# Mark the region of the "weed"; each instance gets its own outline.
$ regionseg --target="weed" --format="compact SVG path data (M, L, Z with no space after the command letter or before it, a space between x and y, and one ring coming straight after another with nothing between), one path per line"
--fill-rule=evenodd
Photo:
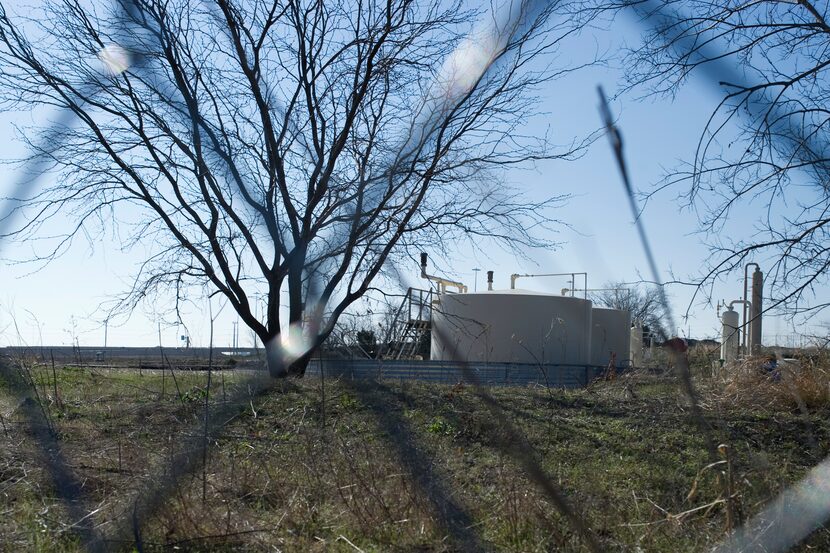
M200 387L196 386L185 392L182 396L182 401L187 403L198 402L203 403L205 398L207 395L207 387Z
M454 431L453 426L445 420L439 417L435 417L427 426L427 431L432 434L445 435L451 435Z

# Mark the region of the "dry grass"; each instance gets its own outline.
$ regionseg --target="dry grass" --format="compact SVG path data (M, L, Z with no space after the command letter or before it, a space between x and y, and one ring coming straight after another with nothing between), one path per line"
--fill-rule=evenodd
M495 445L501 426L469 388L407 382L365 387L343 382L327 382L324 404L319 380L307 379L249 399L232 415L221 437L210 444L204 499L201 470L183 478L152 517L141 524L145 550L236 551L458 551L457 532L472 532L496 551L584 551L583 544L546 498ZM700 551L724 535L725 512L716 475L687 415L673 378L634 373L578 391L552 391L536 388L493 388L494 396L539 455L539 459L607 551ZM60 403L55 399L51 370L33 371L47 409L53 418L72 469L84 483L84 506L99 532L107 533L118 516L129 515L130 497L156 482L180 445L181 433L198 431L206 383L202 373L177 373L178 394L168 373L163 396L159 372L57 370ZM816 433L812 446L802 432L804 415L759 408L721 412L724 435L735 457L735 479L744 513L750 515L816 463L828 448L828 421L822 413L808 415ZM0 437L0 551L79 551L69 518L37 461L36 448L18 411L0 386L0 409L7 429ZM221 379L214 375L210 406L218 409L224 400ZM225 375L227 393L246 392L236 371ZM829 532L814 535L804 547L830 547ZM130 550L130 543L110 543L112 548Z
M712 394L720 403L749 407L780 410L814 410L830 406L830 360L825 356L783 361L779 360L776 368L765 367L769 362L769 356L755 356L724 367L719 371L710 388Z

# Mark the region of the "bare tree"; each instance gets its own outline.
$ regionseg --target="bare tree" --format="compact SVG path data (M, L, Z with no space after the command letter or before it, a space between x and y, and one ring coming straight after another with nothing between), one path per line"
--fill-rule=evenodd
M722 97L703 127L696 151L689 161L670 174L659 189L681 185L683 202L700 214L701 229L708 235L713 254L698 283L708 284L750 261L769 262L767 285L774 301L767 304L794 313L813 313L829 305L814 298L815 288L826 280L829 261L830 151L830 112L827 105L830 98L830 27L826 19L828 6L806 0L741 2L729 0L625 0L615 4L636 10L647 28L642 43L627 53L628 87L654 94L674 95L692 74L722 90ZM729 222L734 214L746 221L749 213L756 213L754 225L737 227Z
M59 108L72 114L49 129L25 129L34 159L47 161L51 183L18 199L5 223L16 213L23 222L0 230L0 236L44 240L43 260L60 254L80 232L92 236L114 223L129 231L124 242L156 245L120 306L128 310L151 292L173 288L177 302L194 285L207 283L223 296L266 345L272 375L304 374L309 348L323 341L345 309L363 295L388 262L407 254L409 247L434 248L462 238L482 237L503 243L546 246L545 230L554 222L549 211L562 197L534 201L500 181L503 167L577 154L591 138L562 147L521 133L521 126L537 109L533 90L575 67L555 68L548 55L585 23L580 12L566 13L567 2L509 2L471 27L483 14L459 2L398 0L338 2L271 0L123 0L111 9L74 0L48 2L41 12L11 16L4 7L0 13L0 98L7 109ZM319 330L290 364L283 364L285 334L299 341L313 309L325 313ZM73 227L54 238L54 217L71 213ZM259 292L267 296L265 313L257 318L252 299ZM280 307L287 303L287 322Z
M651 285L641 285L622 282L607 282L598 290L591 293L590 297L595 306L630 311L632 321L638 321L650 330L652 335L665 336L663 320L665 315L663 304L658 287Z

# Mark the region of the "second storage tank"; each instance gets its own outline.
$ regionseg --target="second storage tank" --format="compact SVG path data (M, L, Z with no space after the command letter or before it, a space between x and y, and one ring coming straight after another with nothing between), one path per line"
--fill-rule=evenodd
M631 365L631 318L630 311L605 308L592 308L591 356L593 365L607 366L614 352L615 366L624 367Z
M432 325L431 360L452 361L456 350L458 358L474 362L491 362L577 365L591 365L591 330L592 304L588 300L516 289L462 294L442 294L433 308Z

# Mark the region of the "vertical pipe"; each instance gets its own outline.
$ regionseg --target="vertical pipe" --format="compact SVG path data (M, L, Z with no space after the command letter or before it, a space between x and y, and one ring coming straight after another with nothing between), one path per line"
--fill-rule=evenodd
M758 263L748 263L745 265L744 276L744 289L742 315L742 322L741 331L742 339L738 342L743 345L744 352L748 352L748 342L747 338L748 330L747 312L748 308L748 268L751 266L755 266L756 270L760 270Z
M493 281L494 273L492 270L488 271L487 272L487 279L488 291L492 291L493 289Z
M759 354L762 340L762 312L763 290L763 274L757 266L752 276L752 298L750 308L749 333L749 353L754 354Z
M748 268L752 263L745 264L744 279L744 289L742 311L742 324L740 328L740 343L744 352L748 352L748 275Z

